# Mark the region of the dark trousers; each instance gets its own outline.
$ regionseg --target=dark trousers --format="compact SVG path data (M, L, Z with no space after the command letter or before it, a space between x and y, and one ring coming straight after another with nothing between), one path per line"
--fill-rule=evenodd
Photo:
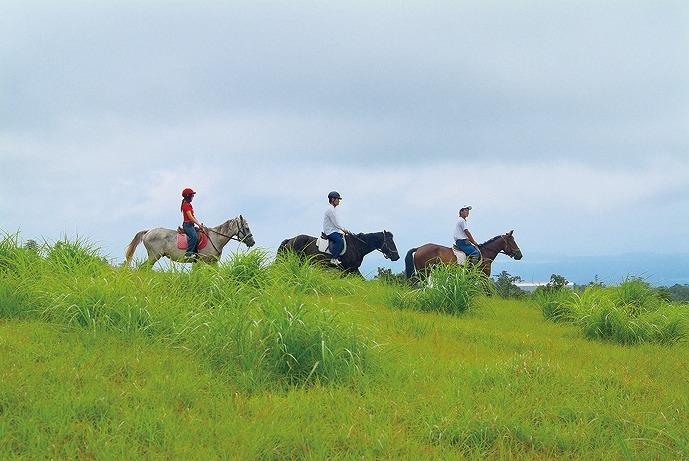
M197 232L193 222L184 222L182 227L187 236L188 248L187 246L186 255L190 255L197 252L197 248L198 240Z
M330 248L333 260L339 257L341 253L344 248L344 238L342 234L338 232L334 232L327 236L329 241L331 242Z

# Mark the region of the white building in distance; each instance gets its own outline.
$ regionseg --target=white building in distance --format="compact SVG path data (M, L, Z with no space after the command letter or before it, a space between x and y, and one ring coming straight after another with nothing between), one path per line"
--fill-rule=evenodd
M539 287L544 287L548 285L548 282L515 282L514 285L526 292L530 293L535 291ZM574 290L574 282L568 282L565 286L566 289Z

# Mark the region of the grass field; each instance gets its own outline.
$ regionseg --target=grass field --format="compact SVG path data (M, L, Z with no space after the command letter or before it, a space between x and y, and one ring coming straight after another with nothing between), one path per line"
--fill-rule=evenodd
M689 459L689 346L683 338L670 344L642 343L630 345L590 337L575 323L547 321L537 303L476 295L460 312L434 311L425 302L396 305L394 300L417 296L409 288L368 281L341 278L290 258L268 266L260 251L238 256L217 268L175 269L163 272L114 268L104 263L97 252L78 242L27 250L8 237L0 247L0 458L123 459L154 458L209 459L361 458L454 459L504 458L511 459Z

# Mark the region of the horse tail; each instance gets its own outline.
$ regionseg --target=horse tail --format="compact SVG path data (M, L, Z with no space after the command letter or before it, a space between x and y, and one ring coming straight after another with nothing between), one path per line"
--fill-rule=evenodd
M405 273L407 278L412 278L415 272L414 254L419 248L411 248L407 253L405 259Z
M143 237L149 230L144 230L139 232L135 235L133 239L126 249L125 260L125 266L129 266L135 250L137 246L141 243Z

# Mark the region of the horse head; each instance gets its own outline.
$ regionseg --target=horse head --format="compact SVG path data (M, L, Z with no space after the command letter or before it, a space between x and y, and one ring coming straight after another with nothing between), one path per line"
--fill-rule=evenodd
M247 245L247 247L251 247L256 244L252 234L247 221L241 214L238 220L238 230L237 237L239 240Z
M392 261L397 261L400 257L394 241L392 233L385 230L383 232L383 240L380 249L386 259L390 259Z
M513 236L513 230L501 236L504 243L504 247L502 250L505 254L514 259L519 261L523 257L522 253Z

